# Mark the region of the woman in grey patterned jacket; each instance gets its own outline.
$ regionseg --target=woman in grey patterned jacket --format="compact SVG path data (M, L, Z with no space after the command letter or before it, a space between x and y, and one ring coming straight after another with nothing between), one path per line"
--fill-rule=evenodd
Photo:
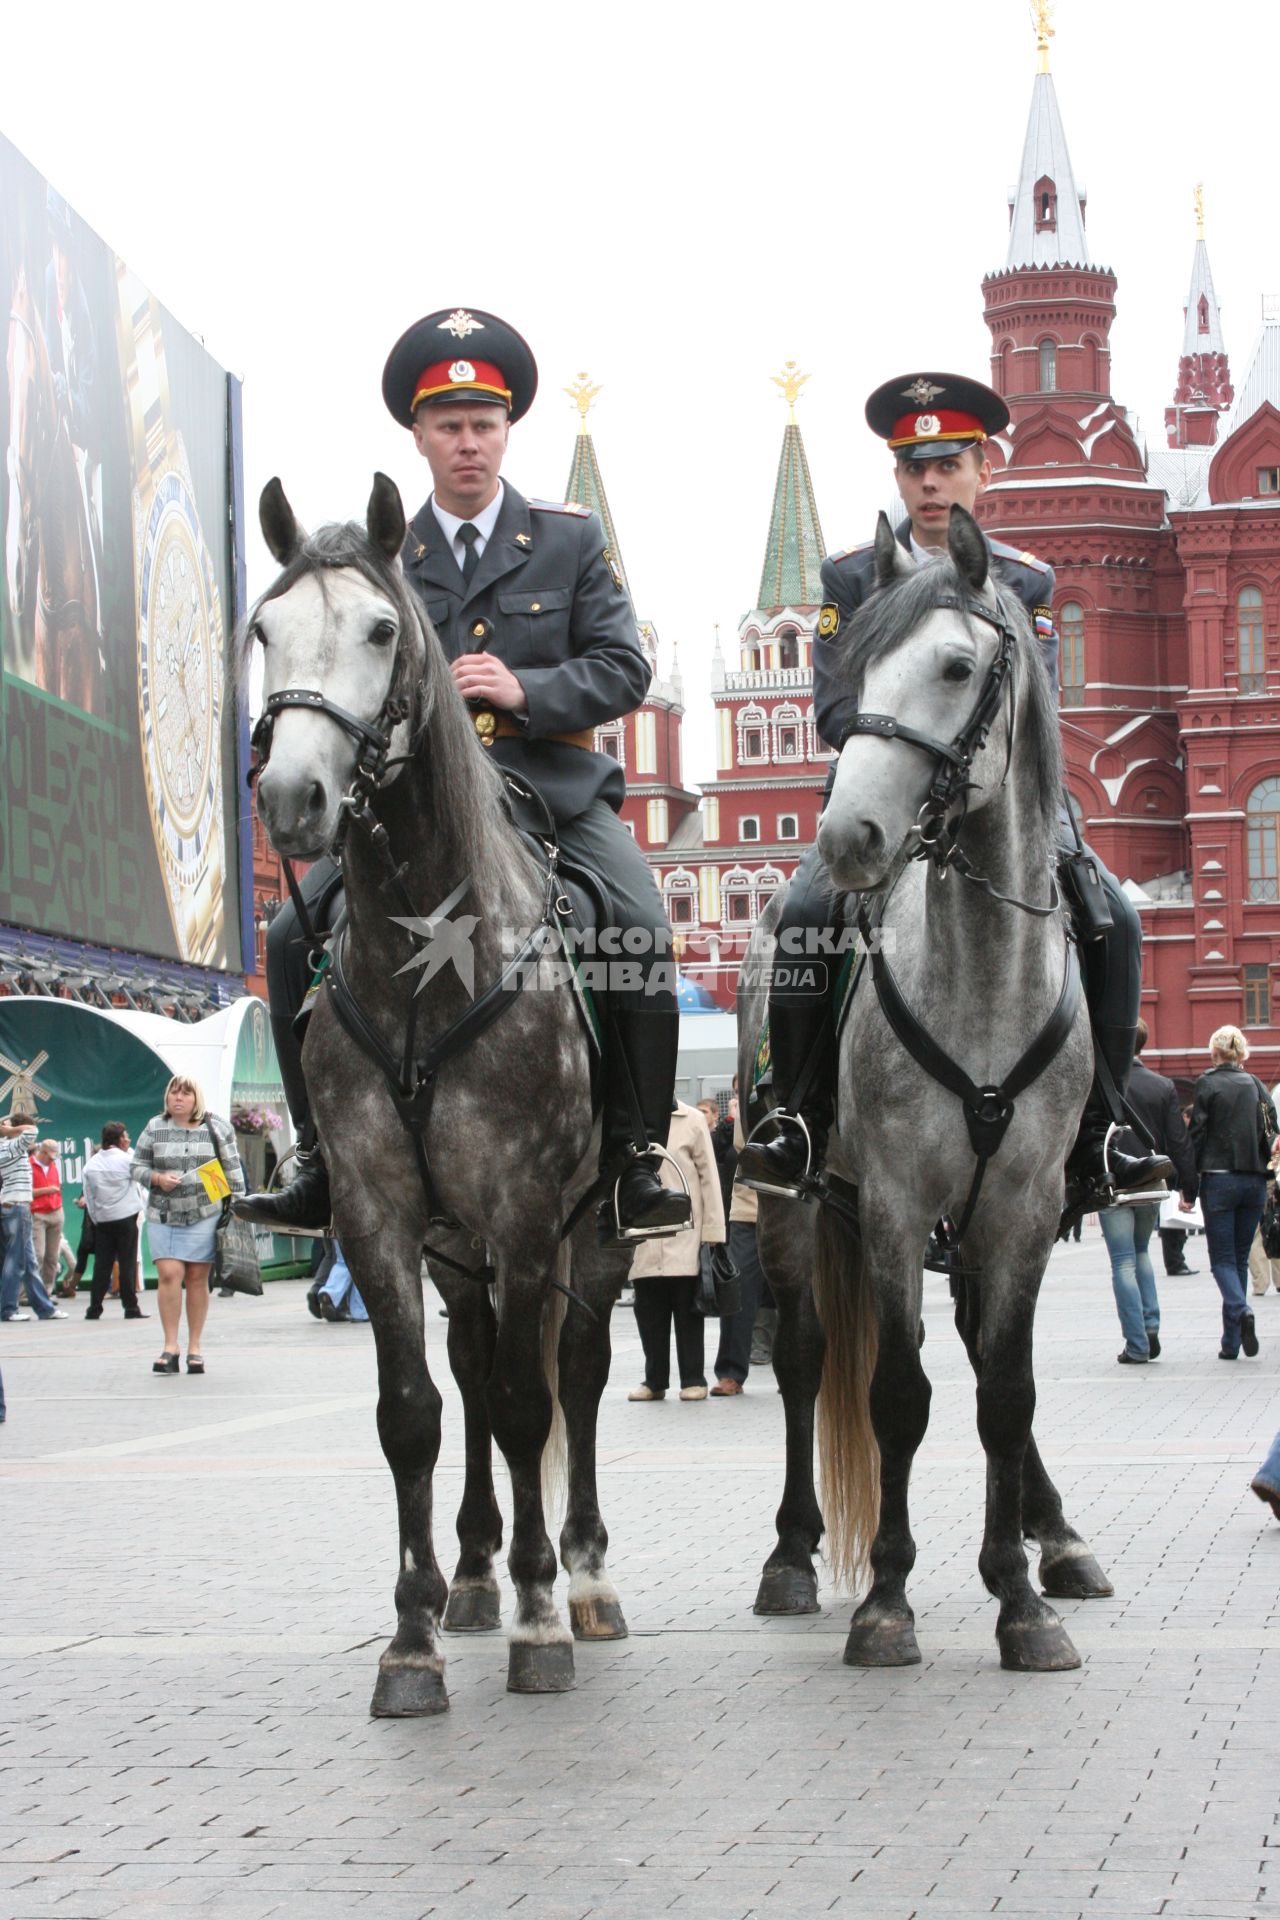
M179 1372L178 1338L184 1290L186 1299L188 1336L187 1373L203 1374L202 1334L209 1306L209 1277L222 1201L210 1196L200 1169L215 1173L219 1166L233 1194L246 1191L233 1131L227 1122L208 1112L198 1082L179 1074L166 1087L163 1113L149 1120L134 1148L133 1175L147 1193L147 1232L158 1278L158 1305L164 1333L164 1350L152 1367L155 1374Z

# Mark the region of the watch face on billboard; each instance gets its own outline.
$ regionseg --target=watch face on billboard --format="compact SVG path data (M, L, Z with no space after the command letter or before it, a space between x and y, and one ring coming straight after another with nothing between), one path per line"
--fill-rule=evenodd
M0 603L6 760L0 798L0 916L6 923L233 971L241 970L235 704L229 631L232 609L227 375L12 146L0 137L0 256L9 313L0 410L7 451L0 489L5 541L5 578Z

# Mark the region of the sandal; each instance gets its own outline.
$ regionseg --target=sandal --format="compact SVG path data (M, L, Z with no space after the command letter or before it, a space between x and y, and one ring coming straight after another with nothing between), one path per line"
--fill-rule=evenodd
M205 1371L203 1355L193 1355L189 1353L187 1359L187 1374L203 1375Z
M153 1364L152 1373L159 1375L178 1374L180 1367L180 1357L178 1353L170 1353L166 1351Z

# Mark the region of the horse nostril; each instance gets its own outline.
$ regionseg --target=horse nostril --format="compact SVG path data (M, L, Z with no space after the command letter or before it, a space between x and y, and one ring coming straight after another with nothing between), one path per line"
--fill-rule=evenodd
M305 809L307 815L314 818L322 814L325 808L326 800L325 791L322 784L318 781L313 781L307 791Z

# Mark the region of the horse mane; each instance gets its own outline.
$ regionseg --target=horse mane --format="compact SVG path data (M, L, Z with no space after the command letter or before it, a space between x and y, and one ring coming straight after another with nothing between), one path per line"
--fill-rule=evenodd
M928 616L948 600L967 597L970 591L950 557L926 564L872 594L855 612L840 651L838 669L841 679L859 692L868 668L903 644ZM1027 737L1021 751L1030 753L1036 781L1035 794L1048 836L1053 839L1062 805L1063 777L1059 716L1027 612L1018 597L1003 585L993 569L990 577L1001 616L1017 634L1014 664L1015 697L1018 686L1025 686L1026 697L1018 720ZM975 640L977 624L966 614L959 615Z
M363 522L328 523L306 536L298 550L246 617L240 639L241 671L245 671L254 646L253 631L257 609L284 596L304 577L315 577L327 604L327 575L340 570L353 569L397 606L402 630L396 673L387 697L401 700L414 719L409 747L426 796L426 807L436 828L446 828L468 872L493 874L496 853L510 846L512 877L518 872L518 842L507 835L500 772L479 750L467 707L454 688L445 654L419 599L405 579L398 557L390 560L372 543ZM412 650L404 636L416 631L423 649L422 674L416 678Z

